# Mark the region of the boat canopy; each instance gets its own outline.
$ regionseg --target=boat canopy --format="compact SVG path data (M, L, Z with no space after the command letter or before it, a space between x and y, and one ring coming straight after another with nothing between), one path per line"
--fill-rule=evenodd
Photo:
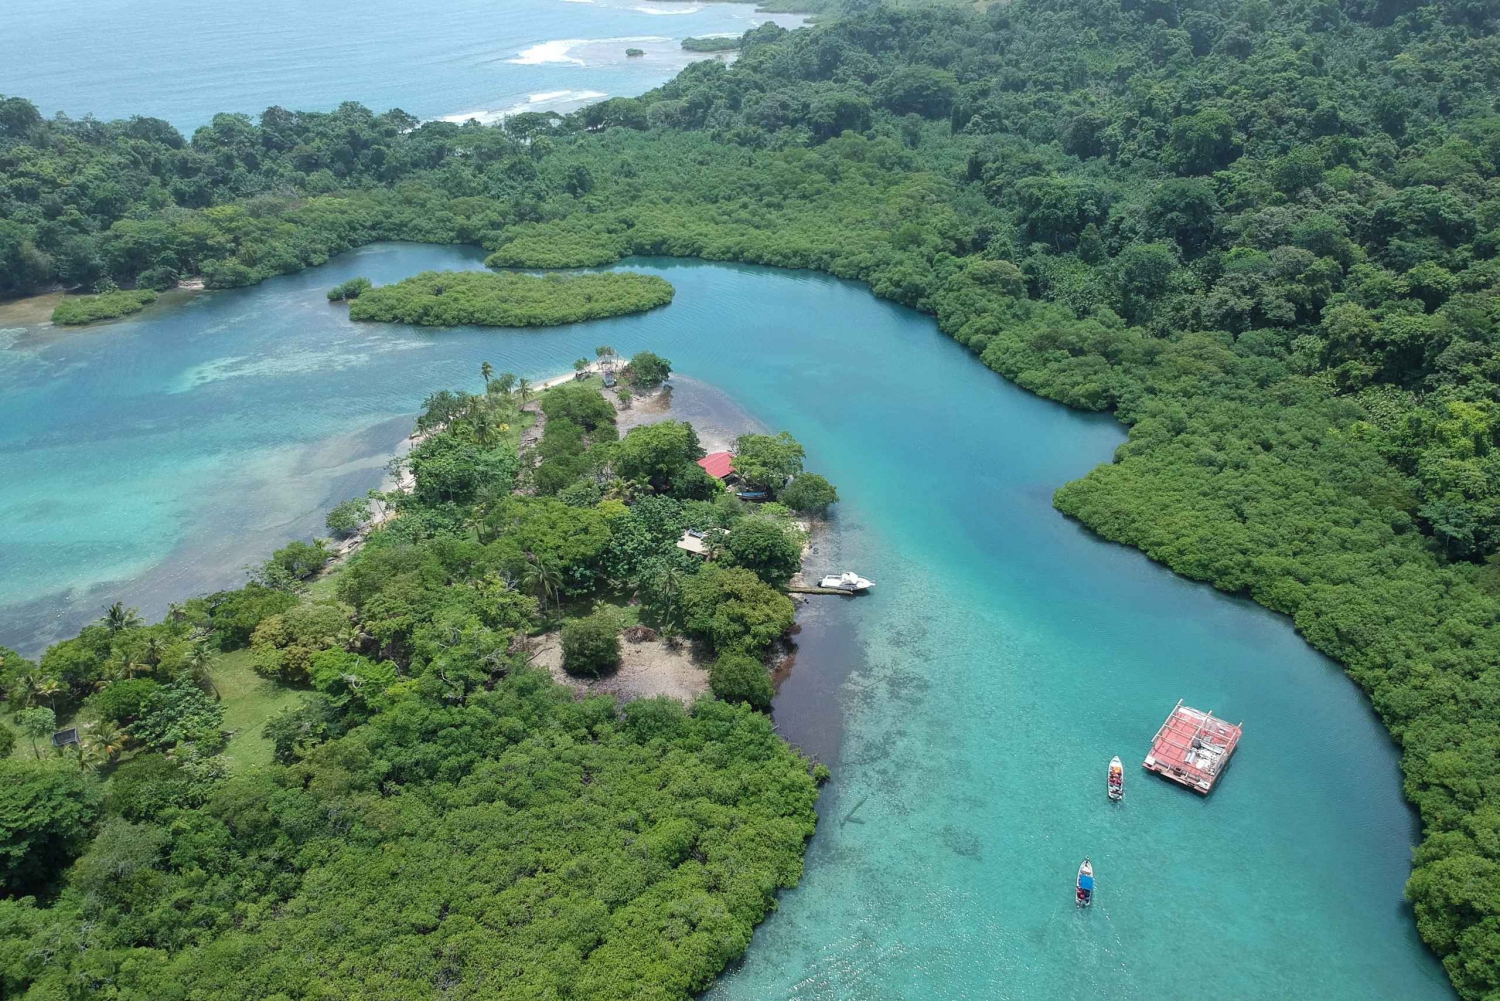
M1089 875L1080 875L1078 882L1079 889L1090 891L1094 890L1094 878Z

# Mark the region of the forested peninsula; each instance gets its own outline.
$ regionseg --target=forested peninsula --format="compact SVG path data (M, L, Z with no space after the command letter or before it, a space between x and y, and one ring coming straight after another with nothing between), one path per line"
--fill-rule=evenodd
M657 276L626 272L579 275L533 275L469 271L425 272L388 286L368 287L349 298L351 319L437 326L478 325L512 327L556 325L643 312L671 303L675 291L669 282Z
M617 412L631 397L593 377L544 390L483 364L484 393L438 391L427 399L395 490L341 503L327 518L334 535L364 539L337 565L325 542L294 542L271 556L244 587L184 601L154 625L117 602L102 619L32 661L0 648L0 679L19 731L0 725L0 979L5 998L308 997L360 994L407 997L687 999L742 953L781 889L798 883L819 784L829 773L789 747L763 713L772 698L768 651L794 624L793 604L779 589L799 567L805 538L794 513L822 510L838 496L823 478L802 471L803 448L788 434L740 436L743 474L777 498L751 509L696 464L705 455L691 424L668 419L618 433ZM557 682L610 674L622 659L622 640L706 651L707 691L689 704L667 696L620 701ZM671 372L669 360L642 351L621 366L604 347L599 354L637 394L652 393ZM560 637L562 679L533 664L537 644ZM246 672L265 680L281 710L247 706ZM711 562L676 545L689 528L713 548ZM65 715L80 741L52 753L51 736ZM248 742L260 740L269 760L252 762Z
M1424 824L1408 891L1420 931L1466 999L1500 992L1500 492L1500 56L1495 5L1481 0L1303 3L1274 0L1016 0L984 10L863 8L793 34L768 24L746 34L736 63L700 62L646 96L608 100L568 116L516 115L500 126L429 122L349 104L327 114L268 109L260 118L223 114L187 139L161 121L43 120L23 98L0 101L0 294L21 295L52 283L156 286L198 272L215 288L255 282L380 238L482 244L497 266L570 267L606 264L631 254L675 255L811 268L868 282L875 294L924 310L989 368L1048 398L1117 415L1131 430L1114 462L1057 491L1057 506L1108 538L1139 547L1175 570L1289 615L1312 645L1342 662L1402 748L1405 787Z

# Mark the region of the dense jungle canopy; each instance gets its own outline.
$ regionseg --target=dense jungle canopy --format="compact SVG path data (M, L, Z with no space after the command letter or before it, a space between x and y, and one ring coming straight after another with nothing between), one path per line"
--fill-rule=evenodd
M250 283L378 238L483 243L494 265L553 267L607 264L630 254L684 255L818 269L869 282L875 293L926 311L989 367L1044 397L1117 414L1132 430L1113 463L1058 491L1057 506L1108 538L1137 546L1175 570L1290 615L1311 643L1346 665L1402 747L1406 789L1425 831L1408 889L1420 930L1465 998L1500 997L1500 257L1500 11L1487 0L1017 0L985 9L895 9L860 3L808 31L765 26L746 34L736 63L698 62L660 90L559 116L518 114L499 126L429 122L349 104L327 114L268 109L258 120L223 114L187 139L161 121L44 120L20 97L0 101L0 295L111 282L157 289L196 272L215 288Z

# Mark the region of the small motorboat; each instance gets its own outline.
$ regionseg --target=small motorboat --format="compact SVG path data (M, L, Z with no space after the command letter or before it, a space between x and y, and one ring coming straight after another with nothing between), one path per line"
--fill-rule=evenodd
M863 591L874 586L874 582L852 572L844 572L839 574L828 574L821 578L819 587L855 592Z
M1110 762L1108 772L1108 795L1111 800L1118 801L1123 799L1123 766L1120 758L1116 755Z
M1076 887L1076 906L1081 907L1087 907L1091 905L1094 892L1094 875L1090 859L1086 856L1078 871Z

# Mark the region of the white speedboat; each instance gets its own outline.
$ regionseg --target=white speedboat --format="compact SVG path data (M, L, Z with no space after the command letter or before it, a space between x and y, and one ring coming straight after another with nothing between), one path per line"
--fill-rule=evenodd
M852 572L845 572L838 574L827 574L820 580L820 587L854 592L863 591L874 586L874 582Z

